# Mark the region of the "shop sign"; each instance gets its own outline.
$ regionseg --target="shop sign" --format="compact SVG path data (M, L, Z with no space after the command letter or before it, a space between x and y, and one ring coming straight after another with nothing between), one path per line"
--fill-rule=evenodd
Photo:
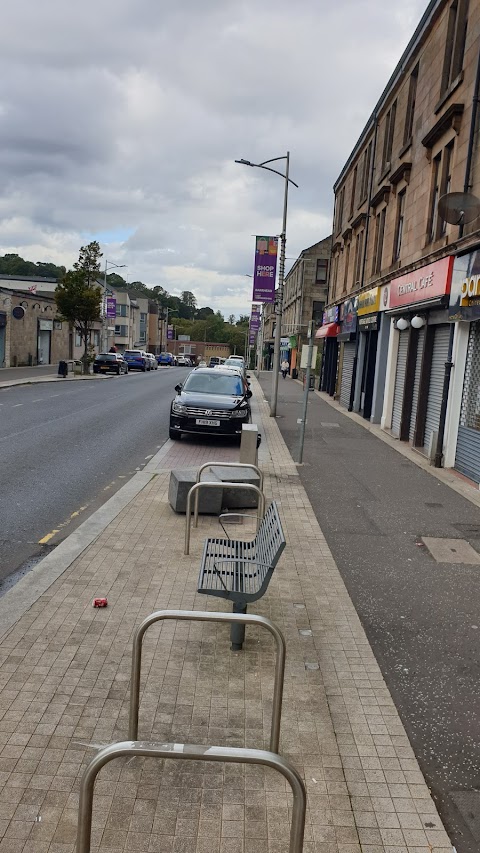
M375 313L379 311L380 303L380 290L379 286L363 292L358 295L358 302L357 313L359 317L362 316Z
M342 309L342 324L341 331L342 335L347 334L353 334L356 332L357 324L357 297L346 300L343 304Z
M380 300L379 311L385 311L390 308L390 285L388 284L381 287L380 291Z
M337 305L325 309L323 313L323 324L325 325L329 323L339 323L339 306Z
M450 292L453 263L453 256L448 256L391 281L390 286L390 309L398 307L404 307L428 300L438 298Z
M480 249L471 253L455 258L453 268L449 310L449 320L457 320L472 321L480 319Z
M49 319L39 319L38 321L38 325L39 331L52 331L53 329L53 320Z
M289 349L290 347L290 337L281 337L281 339L280 343L281 349Z
M358 319L359 328L361 332L375 331L378 330L378 313L360 317Z

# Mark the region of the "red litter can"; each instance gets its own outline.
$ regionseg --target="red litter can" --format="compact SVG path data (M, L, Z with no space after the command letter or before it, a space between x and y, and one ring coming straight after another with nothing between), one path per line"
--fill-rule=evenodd
M95 598L93 601L93 607L98 607L98 608L102 607L106 607L108 604L107 598L105 597L98 597L100 598Z

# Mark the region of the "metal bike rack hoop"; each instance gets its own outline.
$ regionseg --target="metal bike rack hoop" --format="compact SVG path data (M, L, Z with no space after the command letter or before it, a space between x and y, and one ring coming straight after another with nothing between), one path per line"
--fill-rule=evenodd
M252 463L224 462L209 462L203 464L199 469L197 473L196 482L201 482L201 475L204 470L217 467L228 468L247 468L255 471L259 477L259 488L263 494L264 476L259 467ZM199 499L199 492L197 491L195 495L194 510L194 527L198 527Z
M189 552L191 525L192 495L196 494L200 488L214 488L237 488L239 483L223 482L208 482L202 481L194 484L190 489L187 495L186 514L185 547L184 553L188 556ZM265 496L258 487L252 484L242 484L241 488L247 490L255 492L259 498L257 512L257 531L265 512Z
M284 636L275 624L265 617L254 614L241 614L197 611L161 610L152 613L143 620L134 633L133 644L130 689L129 723L128 736L133 741L138 739L138 726L140 695L140 682L143 638L148 628L157 622L168 619L179 621L223 622L246 624L255 624L266 628L274 637L276 644L276 657L270 740L270 751L278 754L280 733L286 649Z
M165 759L191 760L261 765L272 768L278 772L288 781L293 793L292 819L290 833L289 853L302 853L306 811L306 794L303 782L296 769L278 754L262 750L227 747L220 747L199 745L127 741L113 744L104 748L97 753L85 770L80 783L79 808L77 830L76 853L91 853L91 843L92 811L95 780L101 768L110 761L118 758L135 756Z

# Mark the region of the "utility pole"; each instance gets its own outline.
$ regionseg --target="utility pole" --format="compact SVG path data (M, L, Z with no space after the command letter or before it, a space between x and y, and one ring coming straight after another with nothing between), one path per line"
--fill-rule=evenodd
M308 359L306 373L306 377L303 401L303 408L301 422L299 448L298 464L302 464L304 447L305 431L307 419L308 399L310 388L311 365L314 341L314 321L312 320L309 325L307 336L309 340L308 351Z

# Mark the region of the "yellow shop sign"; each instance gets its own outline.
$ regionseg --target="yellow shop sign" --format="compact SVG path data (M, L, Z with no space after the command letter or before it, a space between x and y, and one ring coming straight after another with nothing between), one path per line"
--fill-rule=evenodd
M357 313L361 316L378 312L380 307L380 290L379 286L358 294L358 306Z

